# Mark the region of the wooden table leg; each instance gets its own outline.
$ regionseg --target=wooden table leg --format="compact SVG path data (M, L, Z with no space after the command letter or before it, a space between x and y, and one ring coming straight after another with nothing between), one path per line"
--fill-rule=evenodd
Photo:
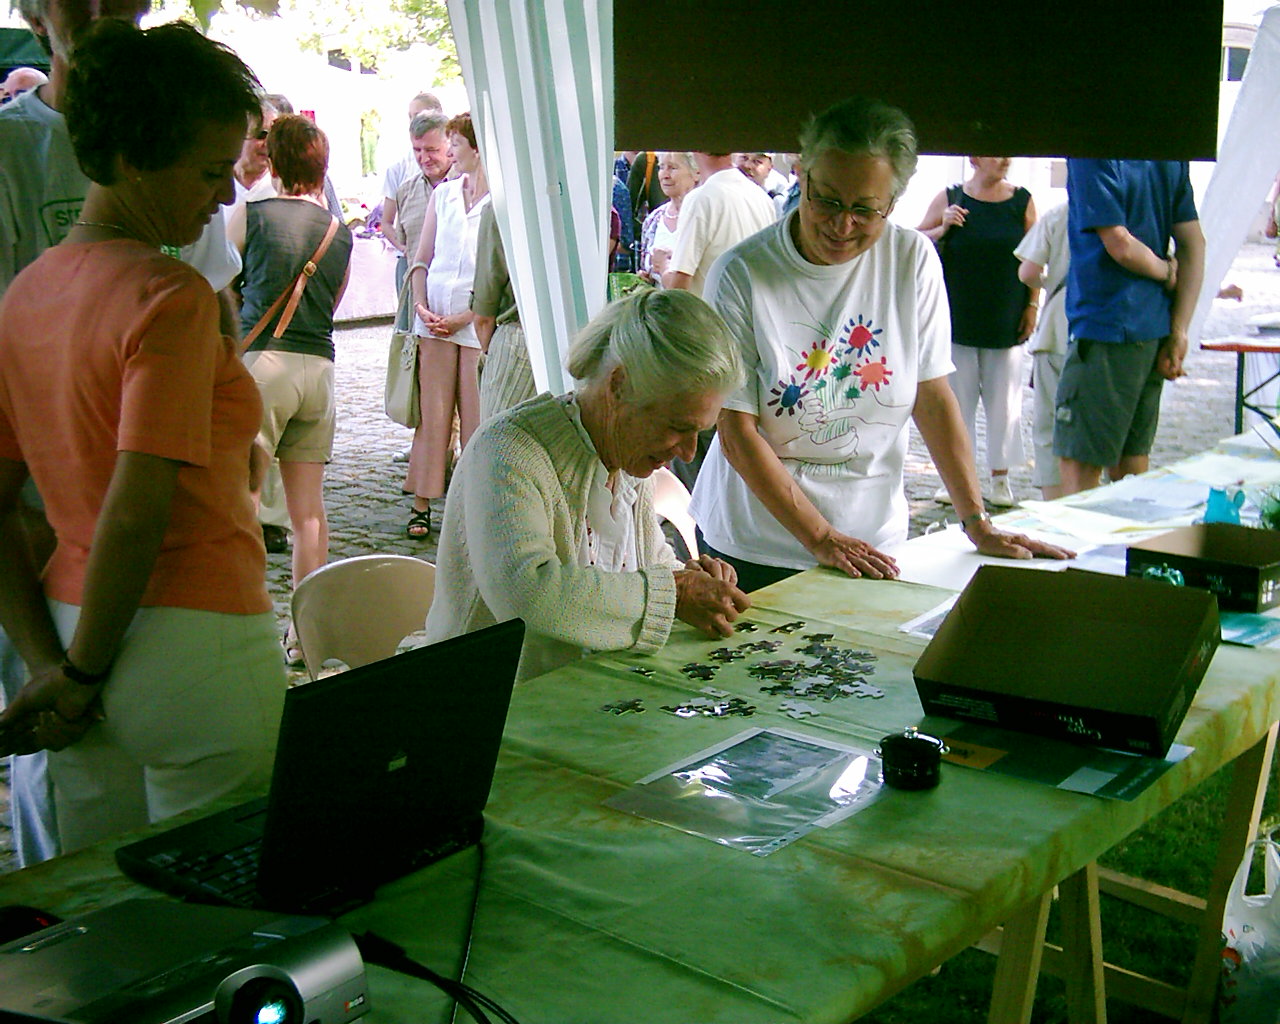
M1234 761L1231 787L1227 799L1227 807L1205 909L1198 932L1196 950L1182 1024L1204 1024L1211 1019L1220 969L1222 920L1228 892L1247 845L1255 838L1263 800L1266 792L1277 735L1276 723L1262 739Z
M1221 928L1227 895L1247 845L1255 838L1280 724L1273 724L1265 736L1233 761L1232 779L1207 898L1203 901L1152 884L1109 872L1105 888L1110 895L1189 923L1195 922L1198 928L1190 980L1185 990L1106 965L1102 960L1099 912L1099 868L1091 863L1060 884L1064 947L1046 962L1054 974L1065 977L1070 1024L1105 1024L1105 979L1109 971L1125 1001L1139 1002L1186 1024L1207 1024L1212 1019L1220 969ZM1028 905L1004 926L1002 936L990 935L978 947L999 953L988 1024L1028 1024L1045 948L1044 938L1050 899L1048 894Z
M1073 1024L1106 1024L1106 1009L1097 864L1093 861L1083 869L1065 879L1060 885L1059 908L1061 912L1068 1020Z
M1039 974L1051 897L1048 892L1027 906L1005 924L995 975L988 1024L1029 1024Z

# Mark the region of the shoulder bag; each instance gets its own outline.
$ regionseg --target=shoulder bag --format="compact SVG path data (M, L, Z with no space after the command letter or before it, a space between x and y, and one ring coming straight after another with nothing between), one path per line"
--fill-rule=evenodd
M410 299L412 275L418 268L425 268L424 264L419 263L411 266L405 275L398 298L396 324L408 324L404 330L394 325L389 348L384 396L384 407L386 414L393 422L415 429L420 424L420 397L418 369L418 345L414 330L414 313Z

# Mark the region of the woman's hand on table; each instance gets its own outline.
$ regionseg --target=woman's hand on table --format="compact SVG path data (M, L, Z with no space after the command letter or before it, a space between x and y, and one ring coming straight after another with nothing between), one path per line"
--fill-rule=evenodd
M709 637L716 639L731 636L733 632L732 624L751 604L750 598L733 583L713 575L700 566L696 569L677 570L674 574L676 585L676 617L698 629Z
M1041 558L1064 560L1076 557L1077 552L1020 534L1003 531L993 526L988 519L974 523L965 533L981 555L1022 560Z
M895 560L890 556L879 551L865 542L830 529L828 533L816 544L808 549L819 563L839 570L854 578L865 576L876 579L895 579L899 574L899 569Z

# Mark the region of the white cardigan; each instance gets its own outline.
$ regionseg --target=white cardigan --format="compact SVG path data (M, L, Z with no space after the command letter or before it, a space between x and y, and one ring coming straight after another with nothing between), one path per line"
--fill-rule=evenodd
M635 572L609 572L577 564L585 531L588 493L599 459L576 428L565 398L543 394L482 425L471 439L456 468L448 494L440 537L435 595L426 623L427 641L435 642L517 616L525 621L527 631L517 679L528 679L595 650L655 651L665 644L675 615L676 591L673 571L682 567L660 529L654 509L652 480L637 480L636 535L641 568Z

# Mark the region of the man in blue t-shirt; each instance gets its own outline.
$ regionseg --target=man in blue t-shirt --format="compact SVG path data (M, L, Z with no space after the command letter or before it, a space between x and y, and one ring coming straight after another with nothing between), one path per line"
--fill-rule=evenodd
M1065 495L1098 486L1105 468L1112 480L1145 471L1157 424L1162 383L1182 376L1189 324L1203 277L1204 245L1185 162L1075 159L1068 160L1070 264L1066 300L1070 345L1056 397L1054 452L1059 458ZM1171 238L1176 252L1168 255Z

